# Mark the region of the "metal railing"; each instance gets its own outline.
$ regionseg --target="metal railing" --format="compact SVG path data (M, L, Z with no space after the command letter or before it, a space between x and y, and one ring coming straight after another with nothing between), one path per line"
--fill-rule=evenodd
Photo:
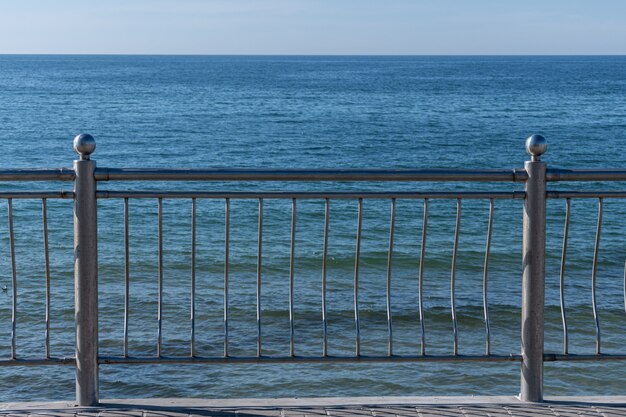
M326 170L280 169L124 169L98 168L90 156L96 148L94 138L83 134L74 138L74 147L80 156L71 169L45 170L0 170L0 181L73 181L74 192L24 191L0 192L0 199L7 199L10 255L12 272L11 358L0 361L0 366L67 364L76 367L76 397L79 405L97 404L99 400L98 373L100 364L311 362L437 362L516 361L521 363L520 398L525 401L543 401L543 362L561 360L625 360L626 354L601 353L600 324L596 302L596 278L604 198L626 198L626 191L547 191L547 181L626 181L626 170L572 170L550 169L540 159L547 146L543 136L534 135L527 139L526 148L531 157L523 169L495 170L401 169L332 169ZM493 354L491 344L492 335L489 297L489 275L495 205L496 200L523 200L522 298L521 307L521 353ZM26 359L18 357L16 350L17 275L15 258L12 203L14 199L41 199L46 284L45 351L43 358ZM577 355L569 352L564 288L571 198L598 198L598 214L591 287L596 340L595 354ZM129 343L130 253L129 200L154 199L157 204L158 242L156 355L130 355ZM165 355L163 347L164 259L163 200L191 200L191 274L189 307L190 335L188 355ZM197 200L216 200L224 202L223 265L223 314L222 355L198 355L196 316L197 280ZM51 199L74 199L74 266L76 357L53 357L50 353L50 267L46 202ZM296 254L296 228L298 205L303 199L323 202L323 247L321 255L321 313L322 339L319 354L299 355L296 344L294 286ZM424 273L429 225L429 202L440 199L456 202L452 256L449 289L453 342L451 354L431 354L427 342L424 302ZM98 355L98 200L119 200L123 201L124 279L123 346L120 356ZM484 324L484 353L459 354L456 284L463 200L483 200L488 202L487 234L482 272L482 316ZM264 208L267 200L284 200L292 202L289 241L288 304L288 349L286 354L267 354L264 345L262 295L263 288ZM354 265L351 285L354 334L354 354L330 355L329 348L328 297L329 232L331 202L336 200L355 201L357 205ZM366 355L362 353L361 281L360 274L364 200L390 201L385 277L386 354ZM230 338L232 302L230 297L231 201L256 200L257 241L248 241L247 249L256 251L255 314L255 355L232 355ZM467 191L307 191L251 191L98 190L97 183L105 181L304 182L442 182L523 183L526 189ZM422 200L423 210L418 267L416 271L419 330L414 354L397 354L395 343L392 286L397 209L398 200ZM560 307L563 331L563 353L544 353L545 260L546 256L546 199L566 199L566 210L560 268ZM626 303L626 266L624 276L624 299Z

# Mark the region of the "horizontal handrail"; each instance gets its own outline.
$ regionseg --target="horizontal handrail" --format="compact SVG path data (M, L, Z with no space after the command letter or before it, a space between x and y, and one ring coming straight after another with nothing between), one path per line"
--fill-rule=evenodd
M483 181L506 182L522 182L527 180L528 176L524 169L486 169L464 170L442 169L297 169L240 169L226 168L204 169L175 169L95 168L95 181L130 181L141 180L190 181Z
M561 181L626 181L626 169L582 169L570 170L549 168L546 173L546 181L552 182Z
M0 181L73 181L75 178L75 171L71 168L60 168L56 169L4 169L0 170Z
M158 180L171 181L458 181L479 182L483 181L506 182L523 182L529 179L525 169L485 169L467 170L441 169L365 169L358 168L350 169L242 169L224 168L192 169L136 168L96 168L95 179L99 181L124 181ZM550 182L581 181L626 181L626 169L578 169L574 170L551 168L546 172L546 180ZM0 169L0 181L74 181L76 172L71 168L17 169Z
M146 169L124 168L96 168L96 181L149 180L183 181L187 180L200 181L457 181L480 182L484 181L503 182L525 182L529 177L524 169L482 169L470 170L440 169L364 169L360 168L348 169L238 169L226 168L204 169L168 169L156 168ZM546 181L553 182L582 181L626 181L626 169L621 168L605 169L577 169L573 170L554 168L549 168L546 174Z
M473 199L524 199L526 194L522 191L504 192L357 192L339 192L335 191L325 192L292 192L288 191L264 192L194 191L96 191L96 197L100 199L147 198L187 199L192 198L221 199L229 198L244 199L256 199L260 198L275 199L323 199L327 198L334 199L354 199L358 198L371 199L422 199L426 198L433 199L456 199L460 198Z
M379 181L458 181L479 182L483 181L506 182L523 182L529 179L525 169L485 169L467 170L441 169L309 169L249 169L217 168L209 169L117 168L96 168L95 179L99 181L130 181L153 180L176 181ZM626 169L621 168L607 169L579 169L573 170L554 168L548 168L545 181L554 182L579 181L626 181ZM16 169L0 169L0 181L73 181L76 175L72 168Z

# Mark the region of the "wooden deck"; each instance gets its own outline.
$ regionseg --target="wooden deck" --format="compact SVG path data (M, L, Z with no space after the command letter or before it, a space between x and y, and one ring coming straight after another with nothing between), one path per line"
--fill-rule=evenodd
M73 402L60 402L0 403L0 416L91 416L114 417L137 416L173 417L196 416L243 417L266 416L324 416L333 417L366 416L451 417L455 416L472 417L484 416L531 417L553 416L564 417L584 416L605 417L617 416L626 417L626 396L614 397L552 397L541 403L522 403L514 397L471 397L358 397L334 398L254 399L205 400L201 399L145 399L105 400L99 407L77 407Z

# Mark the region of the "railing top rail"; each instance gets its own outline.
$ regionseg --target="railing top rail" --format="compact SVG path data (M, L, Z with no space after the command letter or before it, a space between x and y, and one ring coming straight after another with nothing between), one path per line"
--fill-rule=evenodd
M626 169L578 169L572 170L548 168L546 175L546 180L551 182L562 181L626 181Z
M97 168L95 172L96 181L111 181L118 180L132 181L139 180L192 181L435 181L522 182L527 180L527 172L523 169L484 169L466 170L444 169L295 169L249 169L225 168L203 169L164 169L154 168L150 169L128 168Z
M71 168L59 168L55 169L0 169L0 181L73 181L75 178L75 171Z
M471 182L524 182L529 178L524 168L506 169L477 169L473 170L457 169L374 169L355 168L343 169L283 169L279 168L267 169L231 168L183 169L150 168L97 168L95 174L96 181L255 181L393 181L397 182L428 181ZM546 180L550 182L579 181L626 181L626 168L600 169L573 169L547 168ZM0 170L0 182L11 181L72 181L76 178L73 168L51 168L33 169L9 168Z

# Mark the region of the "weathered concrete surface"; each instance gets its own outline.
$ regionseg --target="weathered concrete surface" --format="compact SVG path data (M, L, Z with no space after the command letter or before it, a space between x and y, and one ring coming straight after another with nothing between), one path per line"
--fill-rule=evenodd
M287 416L326 416L330 417L367 416L450 417L457 416L470 417L479 416L534 417L551 416L566 417L583 416L606 417L626 417L626 397L548 397L544 403L524 403L513 397L471 397L359 397L323 398L244 399L209 400L201 399L141 399L105 400L98 407L78 407L72 402L50 402L4 403L0 404L0 416L58 416L63 417L78 416L124 417L129 416L154 417L215 416L222 417Z

